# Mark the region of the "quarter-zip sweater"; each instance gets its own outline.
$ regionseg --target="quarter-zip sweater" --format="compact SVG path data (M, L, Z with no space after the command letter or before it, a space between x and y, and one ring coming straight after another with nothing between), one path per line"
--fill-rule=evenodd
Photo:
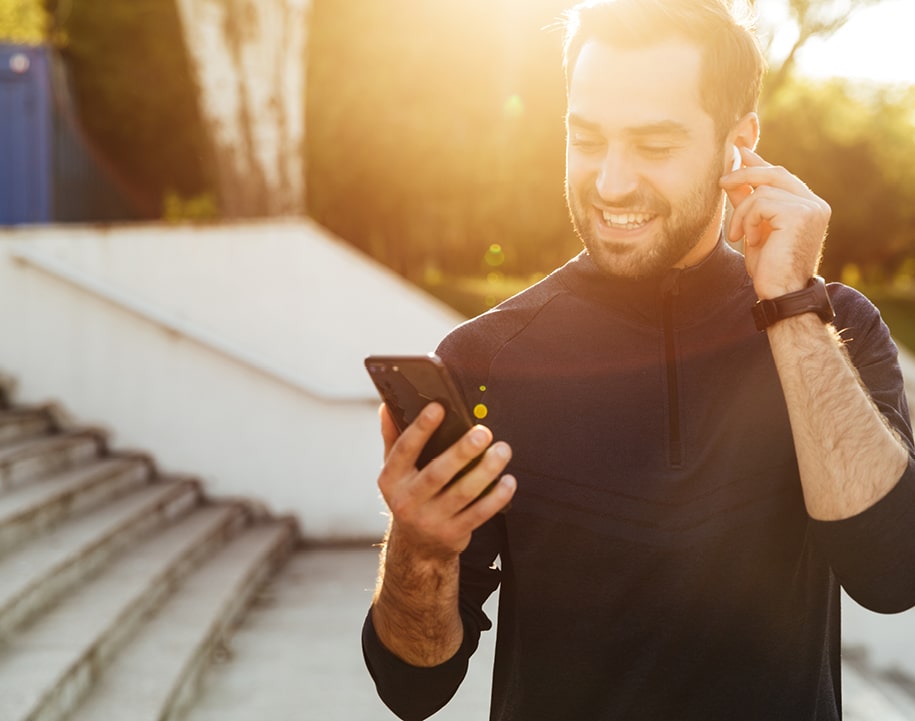
M766 335L755 330L750 310L756 298L742 258L722 242L703 263L653 282L606 279L584 252L535 286L450 333L438 350L459 381L470 405L487 407L486 423L514 449L510 469L519 485L510 510L478 529L461 559L460 605L465 641L454 658L434 668L414 668L382 647L368 617L362 634L365 658L383 699L402 719L424 719L448 701L461 681L481 633L492 626L481 609L484 601L501 583L491 717L500 721L699 720L833 721L841 718L839 585L865 606L888 613L915 605L915 454L896 349L874 306L854 290L832 283L829 290L849 353L877 406L910 447L910 466L889 494L859 516L835 522L814 521L806 514L786 406Z

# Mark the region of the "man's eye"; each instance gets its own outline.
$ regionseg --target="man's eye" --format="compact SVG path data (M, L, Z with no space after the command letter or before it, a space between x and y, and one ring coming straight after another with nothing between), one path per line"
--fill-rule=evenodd
M674 149L672 146L644 145L638 148L639 153L645 157L651 159L666 159L673 153Z
M584 150L596 150L603 147L604 143L603 139L595 136L591 136L574 134L571 137L571 144L575 147Z

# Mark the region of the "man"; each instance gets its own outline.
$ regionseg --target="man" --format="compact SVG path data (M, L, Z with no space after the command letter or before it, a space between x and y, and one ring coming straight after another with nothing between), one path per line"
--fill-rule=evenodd
M438 348L472 405L486 404L488 428L478 427L418 473L415 458L443 415L434 403L399 438L386 411L381 415L387 457L378 482L392 515L376 595L362 634L365 659L383 699L402 719L423 719L445 704L459 685L482 631L492 626L480 607L501 583L491 717L498 720L690 719L831 720L841 718L839 587L876 612L897 612L915 604L915 454L895 348L874 307L854 290L814 279L831 210L798 179L754 153L760 130L755 110L764 63L752 34L734 20L723 0L608 0L580 6L569 14L566 49L568 107L567 192L572 218L586 251L534 287L452 332ZM496 437L476 469L445 489L449 480ZM723 227L725 194L736 208ZM725 243L745 238L744 256ZM470 503L494 479L492 492Z

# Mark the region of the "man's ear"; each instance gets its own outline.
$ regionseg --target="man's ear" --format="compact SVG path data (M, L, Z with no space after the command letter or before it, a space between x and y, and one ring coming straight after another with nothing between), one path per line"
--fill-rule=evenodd
M755 151L759 141L760 135L760 124L758 114L751 111L738 120L728 135L728 144L736 146L740 148L747 148Z

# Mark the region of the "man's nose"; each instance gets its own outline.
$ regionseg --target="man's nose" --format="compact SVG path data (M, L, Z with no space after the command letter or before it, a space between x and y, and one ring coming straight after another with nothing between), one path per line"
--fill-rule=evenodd
M599 169L596 184L596 189L601 199L607 202L628 196L638 187L637 175L631 155L623 149L609 147Z

